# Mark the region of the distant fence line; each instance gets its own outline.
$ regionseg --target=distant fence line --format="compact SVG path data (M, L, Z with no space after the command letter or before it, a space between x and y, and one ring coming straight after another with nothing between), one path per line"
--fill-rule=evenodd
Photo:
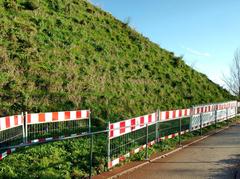
M113 123L109 123L108 146L108 168L111 168L125 160L133 154L135 154L144 149L146 149L150 146L158 142L166 139L175 137L188 132L197 130L210 125L219 122L235 117L237 113L237 109L240 104L236 101L229 101L229 102L209 104L195 106L191 108L185 109L181 109L166 111L157 111L153 113L146 115L125 120ZM180 136L178 140L181 140ZM146 157L147 159L147 152Z

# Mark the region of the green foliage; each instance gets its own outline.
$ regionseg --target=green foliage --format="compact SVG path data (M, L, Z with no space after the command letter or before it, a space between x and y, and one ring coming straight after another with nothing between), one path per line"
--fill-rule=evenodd
M20 4L24 7L25 10L34 10L38 8L39 6L37 2L32 0L27 0L24 2Z
M78 108L91 108L94 112L93 117L114 121L151 112L159 108L163 110L173 108L184 107L200 103L222 101L232 97L227 92L217 85L208 80L206 76L195 71L185 64L181 57L177 57L172 53L165 50L154 44L125 24L117 20L109 14L93 6L84 0L79 1L73 0L46 0L42 1L22 0L14 1L0 0L1 17L0 22L0 68L1 72L0 79L1 98L0 113L14 114L25 110L33 112L46 111L70 110ZM12 104L17 103L17 108Z

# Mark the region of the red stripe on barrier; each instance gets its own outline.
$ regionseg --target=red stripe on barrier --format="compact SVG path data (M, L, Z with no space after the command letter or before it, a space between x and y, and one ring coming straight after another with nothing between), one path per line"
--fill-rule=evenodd
M113 137L114 133L113 128L114 130L114 125L112 124L110 124L110 137Z
M119 161L121 162L125 160L126 159L125 156L120 156Z
M7 149L7 153L8 155L11 154L11 149Z
M131 119L131 130L134 130L136 125L136 119L134 118L135 119Z
M166 120L169 119L169 111L166 111Z
M64 111L65 119L65 120L70 119L70 113L71 112L67 111L65 113Z
M10 128L10 117L5 117L6 127L6 128Z
M76 117L79 118L81 118L82 114L81 115L81 111L77 111L76 113Z
M112 168L112 162L108 162L108 168Z
M148 123L152 123L152 115L148 115Z
M14 116L14 125L17 126L18 124L18 116Z
M27 116L27 123L31 123L31 115L29 113Z
M144 126L144 117L142 117L144 116L140 117L140 127Z
M40 113L39 116L39 122L45 122L45 113Z
M172 117L175 118L176 118L176 110L174 110L173 113Z
M179 110L179 117L182 117L182 110Z
M45 142L47 140L44 138L40 139L39 138L39 142Z
M125 126L125 121L121 122L120 123L120 134L125 133L125 128L126 124Z
M54 121L58 121L58 112L53 112L52 115L52 120Z
M200 108L197 108L197 114L201 113L200 112Z

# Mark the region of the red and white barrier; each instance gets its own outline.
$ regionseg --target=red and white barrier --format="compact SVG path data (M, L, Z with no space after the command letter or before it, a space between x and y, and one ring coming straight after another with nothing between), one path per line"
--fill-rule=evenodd
M12 128L17 127L23 125L23 116L21 115L17 115L13 116L9 116L0 118L0 131L2 131Z
M160 121L164 121L176 119L180 118L189 117L190 117L191 113L191 109L180 109L178 110L166 111L160 112Z
M76 110L78 111L73 111L55 112L39 113L31 114L27 114L27 123L30 124L44 123L55 122L67 121L71 120L75 120L88 119L90 115L90 111L88 110Z
M158 119L158 115L157 113L153 113L151 114L150 114L134 118L123 121L118 122L109 124L109 138L112 139L131 132L142 128L146 126L146 124L150 125L155 123Z
M10 148L12 149L7 149L5 152L1 153L0 154L0 160L1 160L12 153L17 149L15 148Z

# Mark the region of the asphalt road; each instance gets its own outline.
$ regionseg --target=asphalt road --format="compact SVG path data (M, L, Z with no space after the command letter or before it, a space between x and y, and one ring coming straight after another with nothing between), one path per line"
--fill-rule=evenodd
M179 178L225 178L230 179L235 177L237 169L236 165L240 163L240 124L230 127L230 128L208 138L198 143L196 143L188 147L165 158L157 160L148 164L143 167L139 168L132 172L121 176L120 178L127 179L125 178L136 179L147 179L145 178L153 179L157 179L162 178L166 179Z

